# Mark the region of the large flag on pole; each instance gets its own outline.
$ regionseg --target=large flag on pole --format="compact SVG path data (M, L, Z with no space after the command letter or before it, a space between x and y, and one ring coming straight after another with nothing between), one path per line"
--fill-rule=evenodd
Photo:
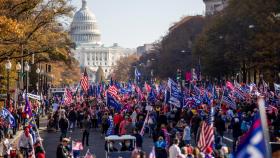
M73 99L71 90L67 88L65 89L64 100L64 104L67 105L71 104Z
M1 112L0 111L0 115L6 120L9 121L9 124L14 127L16 124L15 120L13 116L10 112L10 111L5 108L3 108Z
M115 107L113 108L117 111L120 111L122 106L118 101L107 92L107 96L106 94L107 100L107 105L110 106Z
M205 152L208 147L212 147L214 143L214 130L213 126L214 118L214 109L211 105L211 109L206 120L204 121L203 121L200 133L200 136L198 142L198 146L201 150L201 151Z
M169 103L175 106L180 108L183 103L182 100L183 98L181 93L178 87L176 82L175 82L171 79L168 80L168 85L170 89L170 96Z
M265 102L264 97L259 97L258 100L259 113L256 113L253 124L252 125L248 132L240 139L240 143L237 148L237 152L235 153L235 157L238 158L248 157L253 158L268 158L272 157L271 152L271 147L269 143L270 136L269 135L269 131L267 123L267 119L265 109Z
M236 158L252 157L253 158L265 158L268 151L266 151L265 138L263 132L264 134L264 130L261 124L261 121L260 116L258 113L253 124L247 133L243 136L242 137L241 141L238 147L237 146Z
M121 99L119 95L118 94L119 90L118 89L115 85L111 86L107 89L107 91L110 95L114 97L118 100L120 100Z
M88 75L85 67L84 73L81 79L80 83L82 88L85 94L86 92L86 95L89 88L89 82Z

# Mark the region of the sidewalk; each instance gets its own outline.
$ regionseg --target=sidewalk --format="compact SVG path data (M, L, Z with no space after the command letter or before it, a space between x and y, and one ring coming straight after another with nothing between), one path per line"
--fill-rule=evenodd
M23 132L23 129L19 129L21 130L17 131L16 135L14 135L12 139L9 139L9 141L12 145L13 148L16 148L17 147L17 143L19 138ZM46 122L47 118L45 115L44 117L40 117L40 128L38 129L39 133L45 130L46 130ZM4 156L2 155L3 151L3 144L4 143L0 142L0 157Z
M13 148L16 148L17 143L16 143L19 138L23 132L23 130L19 130L21 131L18 131L16 135L14 135L12 139L9 139L9 141L12 145ZM0 142L0 157L4 156L2 155L3 151L3 144L4 143Z

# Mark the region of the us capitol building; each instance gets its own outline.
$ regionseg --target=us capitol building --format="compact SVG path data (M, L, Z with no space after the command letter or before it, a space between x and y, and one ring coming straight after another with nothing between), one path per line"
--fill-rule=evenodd
M113 46L109 47L105 47L101 42L101 34L98 28L97 21L95 15L88 9L86 0L82 0L82 8L77 11L74 16L73 20L71 24L70 33L71 38L75 42L76 46L75 50L71 50L75 58L79 61L81 69L82 68L86 67L89 78L91 81L95 81L96 76L96 72L100 66L102 68L106 79L108 78L112 72L115 65L117 61L121 58L129 55L136 52L134 49L122 48L116 42Z

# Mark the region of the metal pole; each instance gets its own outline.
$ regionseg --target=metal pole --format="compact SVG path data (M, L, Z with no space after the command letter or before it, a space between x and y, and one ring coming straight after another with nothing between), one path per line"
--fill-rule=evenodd
M263 96L262 95L259 99L258 97L258 102L260 115L262 127L263 128L264 136L266 147L266 152L267 150L266 155L267 153L266 157L268 158L272 157L271 152L271 147L269 141L270 141L269 130L267 123L267 119L265 107L265 101Z
M8 108L10 104L10 99L9 86L10 86L9 83L9 76L10 70L7 70L7 100L6 107Z
M26 75L27 73L26 84L26 90L28 94L29 81L29 72L27 70Z
M24 64L23 57L22 57L21 58L21 67L22 65L21 72L21 76L20 87L19 85L20 88L18 89L23 89L24 81L24 76L23 78L24 70ZM23 44L21 44L21 57L22 55L23 56L24 52L23 54Z

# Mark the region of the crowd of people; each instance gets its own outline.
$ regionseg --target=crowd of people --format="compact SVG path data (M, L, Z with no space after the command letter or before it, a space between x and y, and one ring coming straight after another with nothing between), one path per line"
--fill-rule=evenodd
M132 157L146 157L149 155L158 158L209 158L213 157L224 158L232 158L236 150L241 138L249 129L253 123L255 118L259 111L257 103L257 96L253 95L243 100L235 99L236 107L234 108L227 104L221 101L220 97L213 99L210 106L208 102L203 102L198 106L180 108L166 103L164 93L159 93L153 102L148 102L146 97L140 99L138 95L132 94L122 98L121 102L122 106L121 110L116 110L115 107L107 105L106 100L106 96L92 97L85 97L85 101L72 103L66 106L62 105L55 107L57 110L50 113L49 117L48 130L61 131L61 143L57 150L57 157L64 154L63 158L69 157L72 153L65 143L69 141L67 135L78 128L82 129L82 142L83 146L89 146L91 137L91 128L96 129L100 129L100 136L119 135L131 135L136 137L136 145L135 149L130 141L123 141L120 149L115 148L115 142L105 142L105 150L114 151L132 151ZM271 137L270 141L275 142L279 142L280 134L280 115L278 112L279 107L278 96L270 91L266 92L266 102L268 105L267 112L269 128L269 132ZM202 149L199 147L198 143L202 128L202 122L207 120L212 107L213 110L214 143ZM153 140L154 146L150 154L143 151L143 138ZM65 146L62 151L60 146Z
M17 157L30 158L28 157L45 158L45 152L42 145L42 139L39 134L38 131L40 121L40 117L45 114L44 108L40 101L35 99L29 99L21 94L20 93L21 102L15 103L11 98L9 106L3 108L0 115L0 135L1 147L2 151L1 155L5 158L11 157L12 158ZM31 107L29 114L26 110L27 106ZM16 141L11 141L16 138L19 139Z
M214 157L223 158L229 158L233 157L243 137L253 124L256 117L259 113L257 101L258 96L250 92L246 97L242 99L235 97L235 106L230 105L228 102L223 102L224 91L220 89L216 90L218 97L212 97L211 101L202 99L198 106L196 102L179 107L166 101L166 94L162 91L157 91L155 97L151 102L149 93L144 87L140 96L138 90L128 94L119 94L118 102L121 104L121 108L117 108L107 102L108 91L104 87L104 92L97 96L90 96L84 95L84 99L77 101L78 96L74 96L71 104L65 105L62 98L55 96L51 98L44 97L41 105L38 101L28 101L31 112L26 111L26 105L19 106L17 109L8 109L14 120L12 125L1 114L0 135L4 150L2 154L5 158L12 154L12 148L8 138L16 134L19 129L24 131L20 136L16 146L17 154L25 158L33 157L36 158L45 158L45 153L42 143L43 140L38 133L39 121L41 115L48 115L48 121L47 130L50 131L60 132L60 142L57 148L56 158L67 158L80 156L79 151L74 149L72 141L68 138L70 133L76 130L81 130L81 142L82 146L89 146L94 141L91 142L93 131L100 132L101 137L106 137L112 135L130 135L135 137L136 145L130 140L124 140L120 143L113 141L105 141L104 147L104 151L114 152L119 151L127 151L131 152L131 157L136 158L150 157L155 158L210 158ZM280 132L279 95L271 91L267 90L261 94L265 97L268 128L271 142L280 142ZM211 122L213 127L214 139L212 143L202 147L200 143L201 133L203 133L203 122ZM153 148L148 151L143 148L143 142L148 139L153 140ZM191 95L195 95L191 90L187 89ZM107 89L112 87L108 85ZM207 91L205 87L204 92Z

